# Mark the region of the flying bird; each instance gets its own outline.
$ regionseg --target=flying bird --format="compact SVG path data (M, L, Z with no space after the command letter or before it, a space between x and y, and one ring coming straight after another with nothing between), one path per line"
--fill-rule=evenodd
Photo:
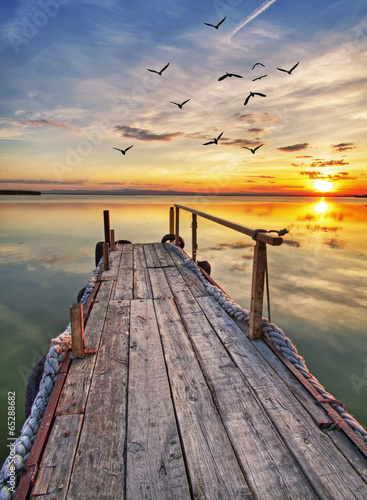
M226 72L227 73L219 78L218 77L218 81L221 81L228 77L232 77L243 78L243 77L239 75Z
M261 79L268 76L267 74L265 75L264 75L254 78L252 81L260 80Z
M218 137L213 139L213 141L209 141L209 142L202 144L205 145L214 144L218 144L219 139L220 139L223 134L223 131Z
M253 149L246 147L242 147L246 149L247 149L253 153L251 154L255 154L255 153L257 150L258 149L262 146L264 145L262 144Z
M208 23L203 22L205 23L203 24L216 28L214 29L218 29L221 24L225 21L226 17L226 16L216 25L215 25Z
M183 105L189 101L191 99L189 99L185 100L185 101L181 103L177 103L172 101L169 102L176 105L181 109L182 109Z
M287 72L285 73L291 74L294 69L298 66L299 62L297 62L290 70L286 70L281 68L276 68L280 71Z
M252 70L258 65L265 67L264 64L263 64L259 62L258 62L254 64L252 68Z
M148 71L156 73L160 75L161 76L164 70L168 67L170 63L169 63L165 66L159 71L158 71L151 69L147 68Z
M133 145L131 145L131 146L125 149L125 150L113 147L113 149L120 151L123 155L125 155L127 151L133 147Z
M249 96L246 99L244 103L244 106L246 106L250 98L256 95L263 97L266 97L266 95L261 93L254 92L250 92Z

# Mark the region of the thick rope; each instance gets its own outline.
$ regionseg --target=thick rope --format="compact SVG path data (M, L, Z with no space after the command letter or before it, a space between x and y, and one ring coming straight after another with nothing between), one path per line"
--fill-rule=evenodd
M274 324L269 322L266 318L262 318L262 331L266 338L272 342L275 346L298 370L319 393L338 413L343 419L366 444L367 442L367 432L352 415L347 412L343 404L333 397L310 372L306 365L304 358L299 355L296 348L289 338L286 337L283 331ZM209 294L213 296L226 312L241 322L250 323L250 312L237 304L231 299L221 290L217 287L209 282L198 266L175 245L170 246L183 260L185 265L195 273L203 284Z
M40 384L38 393L33 403L30 415L25 422L21 430L21 434L12 445L12 450L4 463L0 472L0 500L10 500L14 494L23 471L24 466L29 455L43 417L61 365L71 344L71 324L69 323L64 332L60 334L57 338L51 340L51 344L44 365L44 370ZM84 305L88 300L96 284L97 278L104 260L102 258L89 280L84 293L80 301ZM13 479L15 479L15 488L13 483Z

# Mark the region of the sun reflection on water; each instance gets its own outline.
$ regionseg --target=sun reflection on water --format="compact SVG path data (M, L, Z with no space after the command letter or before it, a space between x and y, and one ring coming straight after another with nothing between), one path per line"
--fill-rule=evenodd
M322 199L319 203L315 205L314 210L316 212L320 214L322 214L326 212L329 208L327 203Z

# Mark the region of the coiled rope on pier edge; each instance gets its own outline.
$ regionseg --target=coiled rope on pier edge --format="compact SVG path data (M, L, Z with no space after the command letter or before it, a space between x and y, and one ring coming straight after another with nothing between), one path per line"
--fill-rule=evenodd
M283 331L274 324L269 322L266 318L262 318L262 331L266 338L271 341L280 352L286 357L319 393L338 413L343 419L364 442L367 443L367 432L352 415L347 412L344 406L332 396L310 372L306 365L304 358L300 356L296 348L289 338L285 335ZM195 273L208 291L228 314L240 321L248 324L250 321L250 312L237 304L216 286L209 282L201 270L199 266L180 249L172 244L172 248L183 260L185 265Z
M13 496L23 471L24 466L29 455L43 417L61 365L70 346L71 342L71 323L65 329L57 338L51 340L51 344L45 360L44 369L38 392L32 406L31 413L22 427L20 435L11 446L11 451L4 463L0 472L0 500L10 500ZM103 259L101 259L88 282L84 294L80 301L84 306L89 298L96 284L97 278L103 263Z

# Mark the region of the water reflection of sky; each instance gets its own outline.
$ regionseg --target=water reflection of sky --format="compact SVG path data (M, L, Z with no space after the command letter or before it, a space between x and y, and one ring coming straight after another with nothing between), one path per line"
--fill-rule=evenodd
M5 380L0 389L0 407L5 408L6 391L17 389L19 397L19 413L23 419L22 399L25 389L25 379L36 359L46 348L50 339L62 331L68 322L69 307L76 299L76 294L84 286L94 267L94 249L96 242L103 239L103 210L110 209L111 227L115 229L117 238L138 242L159 241L168 231L168 214L171 203L181 203L252 228L279 229L286 227L289 231L281 247L268 247L272 320L293 340L310 369L334 396L342 400L361 423L367 427L367 379L364 372L367 362L367 267L366 263L367 241L365 235L367 208L362 200L351 199L241 198L159 198L115 197L97 198L87 197L51 197L21 202L14 199L7 202L0 198L1 223L0 234L0 277L3 285L0 291L0 315L1 337L9 347L0 354L1 380ZM198 260L209 260L214 278L234 300L249 309L253 243L250 238L200 218L198 222ZM180 212L181 235L186 241L186 252L191 253L191 213Z

